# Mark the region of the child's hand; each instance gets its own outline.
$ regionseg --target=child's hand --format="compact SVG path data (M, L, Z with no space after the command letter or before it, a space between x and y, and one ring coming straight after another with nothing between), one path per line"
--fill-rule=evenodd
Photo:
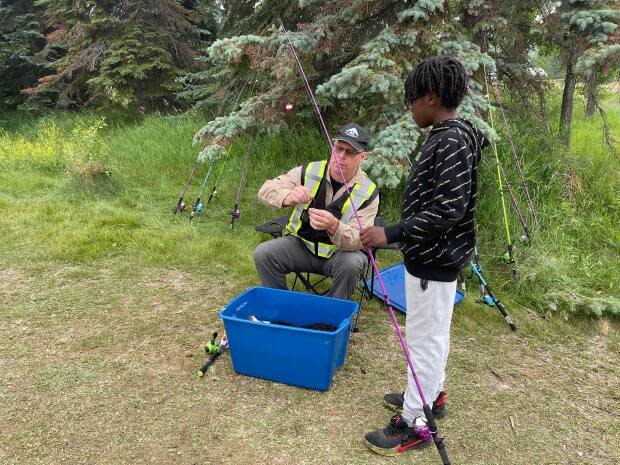
M360 231L360 237L362 244L364 248L381 247L387 245L387 238L383 227L368 227L370 228L365 228Z

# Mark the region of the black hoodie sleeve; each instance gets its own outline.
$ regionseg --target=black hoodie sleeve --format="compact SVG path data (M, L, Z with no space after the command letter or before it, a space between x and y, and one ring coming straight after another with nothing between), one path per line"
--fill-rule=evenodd
M422 187L422 191L406 189L402 219L399 223L386 227L385 233L389 243L403 241L411 243L434 240L461 220L466 213L471 193L473 154L460 132L454 128L444 132L439 143L435 145L433 154L434 166L429 164L428 173L423 169L409 182ZM413 215L408 217L408 210L412 210L421 202L420 198L426 198L429 188L433 193L432 197L420 206L421 210ZM424 182L424 178L432 176L432 183Z

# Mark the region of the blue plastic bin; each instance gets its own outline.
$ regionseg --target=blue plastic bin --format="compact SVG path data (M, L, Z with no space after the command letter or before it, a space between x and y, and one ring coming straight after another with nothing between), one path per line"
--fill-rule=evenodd
M237 373L317 390L326 391L331 386L336 369L344 365L352 318L360 306L355 302L303 293L260 287L255 287L247 290L230 302L220 313L228 337L233 367ZM264 321L283 321L298 326L320 323L336 326L337 330L330 332L251 321L249 315Z

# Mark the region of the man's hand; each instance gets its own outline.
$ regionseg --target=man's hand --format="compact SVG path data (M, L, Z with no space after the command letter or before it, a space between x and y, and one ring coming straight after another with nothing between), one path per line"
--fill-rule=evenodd
M284 208L293 205L301 204L305 204L311 201L312 197L310 191L304 186L297 186L285 197L282 204Z
M311 227L316 230L323 230L327 231L330 235L334 235L338 227L339 221L333 214L326 210L319 209L313 208L309 208L308 211L310 223Z
M387 244L387 239L385 233L385 229L382 227L376 227L371 227L365 228L360 231L360 237L362 244L365 249L368 248L386 246Z

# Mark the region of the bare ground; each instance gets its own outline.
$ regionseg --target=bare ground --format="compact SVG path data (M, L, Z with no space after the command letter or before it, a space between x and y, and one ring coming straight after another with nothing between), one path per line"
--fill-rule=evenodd
M203 380L195 379L195 373L206 357L202 349L211 332L223 328L216 312L242 290L234 278L160 269L118 270L113 266L103 269L82 265L78 266L0 269L0 464L42 464L325 464L440 463L433 446L389 460L366 451L362 438L365 431L385 426L391 414L380 405L383 393L403 388L405 363L385 312L376 302L364 308L361 332L352 336L347 361L328 392L321 393L234 374L228 355L221 358ZM620 464L620 340L618 323L606 320L565 322L555 318L542 319L522 309L508 307L521 329L514 335L495 311L472 304L473 298L455 308L452 347L448 370L449 415L438 423L453 464Z

